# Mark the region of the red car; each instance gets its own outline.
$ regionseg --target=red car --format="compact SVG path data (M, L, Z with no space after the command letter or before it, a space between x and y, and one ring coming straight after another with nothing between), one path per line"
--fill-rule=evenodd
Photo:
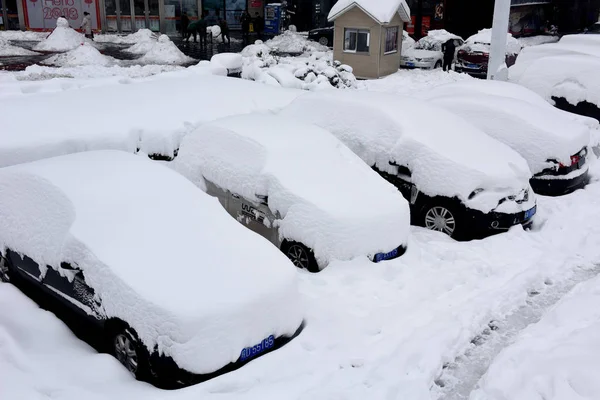
M457 62L455 66L455 71L467 73L473 76L478 77L485 78L487 73L491 43L491 29L485 29L467 39L464 45L460 47L457 56ZM515 64L517 56L521 49L521 45L511 34L507 33L507 41L506 64L509 67Z

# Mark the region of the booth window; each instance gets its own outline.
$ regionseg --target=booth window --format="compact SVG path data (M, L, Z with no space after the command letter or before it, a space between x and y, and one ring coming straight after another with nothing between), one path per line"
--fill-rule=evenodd
M385 29L385 54L397 52L398 48L398 33L399 29L396 25L396 27L389 27Z
M370 31L363 29L345 28L344 33L344 51L347 52L368 53L369 51Z

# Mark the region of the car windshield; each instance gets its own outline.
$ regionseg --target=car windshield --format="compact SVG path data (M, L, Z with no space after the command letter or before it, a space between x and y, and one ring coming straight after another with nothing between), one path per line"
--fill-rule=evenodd
M441 51L442 44L440 41L432 39L432 38L428 36L421 39L415 44L414 48L417 49L422 50L437 51Z

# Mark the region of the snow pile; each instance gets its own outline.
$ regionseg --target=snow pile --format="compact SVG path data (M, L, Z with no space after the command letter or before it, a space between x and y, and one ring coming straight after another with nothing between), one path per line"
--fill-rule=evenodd
M179 146L182 136L194 129L196 125L226 116L278 109L288 104L301 92L272 88L249 81L201 74L191 68L148 78L142 81L127 81L123 84L115 84L49 93L40 93L33 96L12 96L0 99L0 108L4 114L15 116L6 120L0 132L0 167L81 151L112 149L117 149L133 153L138 149L146 154L172 158ZM139 105L142 99L169 99L169 101L150 101L132 110L132 105ZM64 123L65 110L77 117L71 123ZM92 102L102 104L102 115L111 117L98 118L98 109ZM32 109L36 109L36 118L32 118L27 114Z
M513 68L509 72L514 75L518 74L521 69L533 62L545 57L573 55L588 55L600 58L600 41L599 43L575 41L572 43L564 42L561 40L560 42L531 47L524 49L519 56L517 62L518 60L519 67Z
M171 41L167 35L161 35L156 43L154 43L151 49L144 55L136 61L149 64L183 64L193 62L193 58L187 56L179 50L175 44Z
M574 105L584 101L600 106L600 76L598 72L600 68L600 58L586 55L565 55L545 57L532 61L521 61L519 56L516 65L510 68L510 81L524 86L537 93L548 101L553 102L552 97L563 98Z
M486 29L480 30L477 34L473 35L466 40L464 45L460 47L468 51L473 52L482 52L489 53L490 49L492 33L492 29ZM513 37L511 33L507 33L507 45L506 50L507 54L519 54L522 47L518 40Z
M227 69L228 73L240 73L242 70L243 62L243 58L241 54L235 53L221 53L215 55L211 58L210 62Z
M268 196L268 206L274 214L282 218L274 223L279 227L279 234L285 239L300 242L312 249L321 268L334 260L348 260L356 257L386 253L406 244L410 217L407 203L395 187L385 181L332 135L320 128L280 117L253 114L225 118L202 126L184 138L179 154L173 163L182 165L192 181L196 181L202 176L209 181L245 198L258 202L257 195Z
M539 45L558 42L560 37L556 36L542 35L537 36L523 37L517 39L523 49L527 47L537 46Z
M148 29L141 29L132 34L125 35L105 34L101 34L95 35L94 40L96 42L102 43L125 44L129 44L134 45L143 42L155 41L158 37L157 34Z
M60 52L64 52L75 49L87 40L84 35L70 28L68 21L60 16L57 20L57 26L47 38L33 47L34 51Z
M312 123L333 133L369 165L393 175L398 175L398 167L389 163L399 164L412 172L411 180L420 191L430 196L456 197L469 207L486 212L493 211L511 213L534 207L532 195L526 205L507 200L499 206L498 200L507 196L517 195L528 189L531 173L525 160L506 145L497 141L453 114L441 108L413 98L370 92L332 91L302 95L282 110L281 115ZM471 196L476 189L484 189L481 193Z
M297 33L288 30L277 36L265 42L265 43L271 50L272 54L285 55L292 55L311 54L315 52L325 52L329 51L329 48L318 43L307 39L308 38Z
M79 267L102 304L99 314L119 318L128 323L151 352L157 346L158 353L173 357L180 367L194 373L209 373L237 360L242 349L260 342L270 335L291 336L301 324L303 317L298 296L295 268L286 257L261 238L242 227L228 215L218 202L166 167L137 156L114 151L75 154L2 169L0 173L0 192L11 194L0 199L0 248L28 255L40 265L58 270L62 261ZM169 265L169 273L165 274L164 265Z
M404 30L402 32L402 54L404 54L404 50L405 51L410 48L416 43L414 39Z
M357 82L350 66L344 65L337 61L333 61L333 55L332 51L308 53L301 57L287 57L277 55L274 49L265 43L258 41L253 45L247 46L242 52L243 61L242 78L253 80L270 85L309 90L329 89L333 87L338 88L353 88L357 86Z
M0 32L0 40L5 39L3 40L22 41L41 41L48 36L48 32L21 31L4 30Z
M426 70L416 69L414 70L400 70L397 72L380 79L374 80L367 80L358 82L357 88L370 91L383 92L407 95L417 94L427 89L455 82L470 82L476 80L467 74L460 74L453 71L445 72L440 69L428 71Z
M433 103L465 119L492 137L512 148L527 160L529 167L534 175L540 173L546 169L557 168L559 162L567 166L571 165L571 156L578 153L590 144L590 135L588 127L573 121L565 117L560 113L548 108L535 106L528 102L507 97L465 92L461 90L460 84L456 84L451 88L447 89L442 86L421 95L421 97L429 100ZM578 174L587 173L587 167L579 170ZM452 94L447 93L452 90Z
M216 38L220 36L221 34L221 29L219 25L215 25L207 27L207 32L211 34L213 38Z
M565 35L560 38L560 44L565 45L588 45L592 46L600 44L600 35L594 34L573 34L569 35Z
M6 39L2 36L0 36L0 57L13 56L25 56L38 55L39 53L34 52L18 46L13 45Z
M563 298L536 323L530 326L520 333L515 342L500 353L479 383L479 388L471 394L470 400L541 400L596 399L600 398L600 384L597 378L600 373L600 309L600 276L578 285Z
M357 5L376 20L383 24L387 24L393 19L394 15L402 9L405 17L409 18L411 14L407 2L404 0L338 0L331 9L328 15L328 19L332 19L345 10L354 5Z
M86 42L67 52L54 55L42 61L42 63L59 67L71 67L92 65L97 66L105 66L113 65L118 62L113 58L102 54L93 46Z

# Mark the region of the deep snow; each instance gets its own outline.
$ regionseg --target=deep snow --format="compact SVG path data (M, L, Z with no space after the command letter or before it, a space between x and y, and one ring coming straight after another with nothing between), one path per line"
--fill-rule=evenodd
M11 399L43 400L51 393L59 400L123 400L127 399L172 400L212 399L227 400L257 399L316 400L336 398L348 400L381 399L432 400L434 383L445 365L472 346L471 340L487 328L490 321L501 319L526 303L531 292L569 279L579 268L591 268L600 258L600 215L594 211L600 207L600 184L597 179L600 170L596 167L594 180L586 189L558 198L540 198L538 221L533 232L524 232L518 227L505 234L470 243L457 243L438 233L412 228L412 237L407 254L397 260L375 265L365 260L334 263L318 275L299 273L301 293L307 298L307 325L302 335L283 348L254 361L238 371L184 390L165 392L135 381L109 356L97 354L77 339L52 315L40 310L9 284L0 284L0 303L12 306L0 308L0 394ZM596 377L581 376L593 388Z
M64 53L56 54L42 61L43 64L61 67L69 67L86 66L90 65L95 66L107 66L116 64L117 62L114 58L102 54L93 46L89 43L85 42L75 48Z
M0 57L15 56L23 56L38 55L39 53L11 44L10 42L1 35L0 36Z

